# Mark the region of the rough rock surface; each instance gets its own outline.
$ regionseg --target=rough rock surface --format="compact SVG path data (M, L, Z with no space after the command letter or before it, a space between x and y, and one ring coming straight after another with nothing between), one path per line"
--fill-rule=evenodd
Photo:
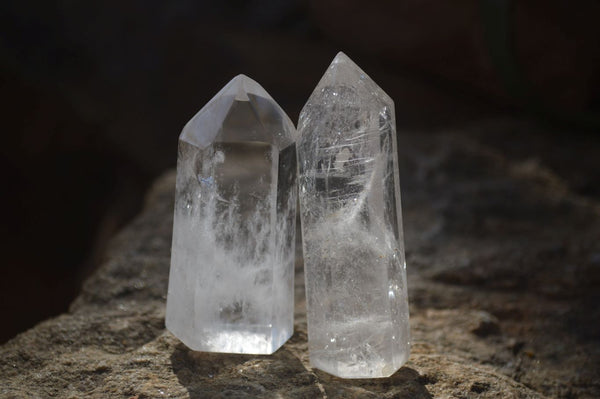
M219 397L326 398L489 398L600 398L600 312L598 308L600 273L600 204L593 198L579 196L541 159L526 158L506 145L491 145L495 136L531 144L533 139L494 127L495 132L416 134L401 134L399 142L411 312L412 352L409 363L388 379L343 380L310 368L307 353L305 307L301 258L297 264L295 336L272 356L229 355L191 352L164 328L164 310L169 264L174 182L174 173L169 173L155 183L142 214L114 239L101 268L88 280L68 313L42 323L0 347L0 396L4 398L60 397L65 398L215 398Z

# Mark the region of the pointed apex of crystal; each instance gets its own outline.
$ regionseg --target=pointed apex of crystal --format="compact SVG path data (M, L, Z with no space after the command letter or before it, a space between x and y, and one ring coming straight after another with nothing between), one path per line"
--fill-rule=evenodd
M300 118L300 124L307 119L302 116L315 106L326 107L336 104L354 105L360 107L365 106L369 103L375 102L380 104L384 104L393 110L393 101L366 73L343 52L339 52L333 60L319 82L302 110ZM299 124L298 131L302 130Z
M181 140L200 148L205 148L215 141L230 142L252 141L273 144L281 149L292 143L295 138L295 129L290 119L263 87L247 76L240 74L235 77L216 94L184 127L180 135ZM248 126L252 126L251 130Z
M336 56L332 62L331 65L339 63L344 63L348 62L351 63L358 68L350 58L344 53L340 51L341 52L338 52Z
M236 101L250 101L249 94L273 100L269 94L257 82L245 75L239 74L232 79L217 95L218 96L232 95Z

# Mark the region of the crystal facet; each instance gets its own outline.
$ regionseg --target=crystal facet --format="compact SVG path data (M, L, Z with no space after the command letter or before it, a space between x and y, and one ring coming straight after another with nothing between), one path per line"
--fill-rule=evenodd
M262 87L246 76L239 75L230 82L186 124L179 138L175 208L171 264L167 302L166 327L193 350L235 353L269 354L277 350L293 333L293 285L296 205L297 199L296 176L295 128L288 117Z
M410 351L407 291L401 213L397 150L393 101L355 64L344 53L338 53L301 112L298 129L299 138L297 143L299 191L304 253L309 347L311 365L343 378L385 377L392 374L406 362Z

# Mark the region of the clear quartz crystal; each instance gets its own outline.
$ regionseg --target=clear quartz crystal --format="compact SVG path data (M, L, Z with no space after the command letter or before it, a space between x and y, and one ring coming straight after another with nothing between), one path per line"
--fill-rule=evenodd
M275 352L293 333L293 286L296 204L297 200L295 136L295 129L289 118L261 86L246 76L239 75L230 82L186 124L179 138L175 206L172 251L165 326L192 350L234 353L269 354Z
M310 361L313 366L343 378L366 378L390 376L406 362L409 354L409 321L400 198L397 150L393 101L355 64L344 53L338 53L301 112L298 129L299 138L297 143L299 191L304 252Z

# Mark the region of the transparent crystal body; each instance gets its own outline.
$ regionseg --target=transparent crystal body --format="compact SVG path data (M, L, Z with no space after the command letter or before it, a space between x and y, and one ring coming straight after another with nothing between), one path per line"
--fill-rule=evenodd
M343 53L339 52L301 112L298 129L298 177L304 253L310 362L315 367L344 378L369 378L390 376L405 363L409 354L409 321L400 198L397 150L393 101L357 66Z
M241 74L228 84L185 125L179 139L173 238L166 317L166 327L192 350L234 353L269 354L278 349L293 333L293 286L296 204L297 200L295 136L295 129L288 117L261 86Z

